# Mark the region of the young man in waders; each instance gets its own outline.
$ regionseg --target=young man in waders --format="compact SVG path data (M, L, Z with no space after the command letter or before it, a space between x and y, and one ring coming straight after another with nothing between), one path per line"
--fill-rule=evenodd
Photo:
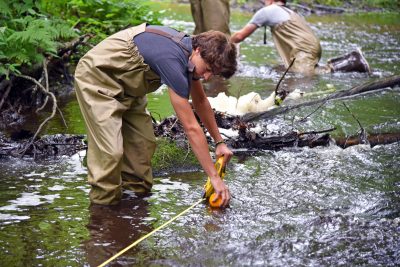
M226 35L230 35L230 29L229 25L230 19L230 7L229 0L190 0L191 11L192 17L195 23L194 34L199 34L211 30L217 30L222 32L226 34Z
M91 187L89 196L92 203L108 205L116 204L120 201L123 188L139 194L149 192L153 184L151 161L156 145L151 118L146 109L147 103L146 94L155 91L162 83L167 85L171 103L185 131L193 151L207 175L211 178L211 182L216 192L223 198L223 207L229 203L230 195L228 188L217 173L209 153L207 141L202 129L197 120L189 102L189 95L198 116L215 142L217 157L224 155L224 164L228 163L233 154L225 144L219 132L214 115L199 79L208 79L213 75L220 75L228 79L234 74L237 68L235 45L222 32L212 31L190 37L185 34L164 26L149 26L143 24L119 32L105 39L83 56L77 66L75 74L75 87L78 101L87 127L88 145L87 159L88 165L88 180Z
M286 7L286 0L264 0L265 6L257 12L252 18L249 23L240 30L232 35L231 41L235 43L239 43L248 37L258 28L262 26L269 26L270 27L274 43L283 61L286 68L288 67L294 58L296 58L294 63L290 69L292 71L307 74L336 72L341 71L348 72L352 71L365 72L370 72L369 65L359 49L348 54L337 58L328 60L327 66L319 67L318 63L321 57L321 49L320 42L303 17Z

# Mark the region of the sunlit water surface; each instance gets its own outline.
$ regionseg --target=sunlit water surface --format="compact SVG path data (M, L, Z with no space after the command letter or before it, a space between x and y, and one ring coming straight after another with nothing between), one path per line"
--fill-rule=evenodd
M275 152L267 151L247 156L236 155L228 167L226 179L234 198L227 210L211 210L204 202L114 261L115 266L333 266L341 265L400 266L400 204L399 143L372 147L359 145L344 150L335 146L312 148L290 148ZM89 205L83 152L74 156L39 164L24 160L9 159L0 161L0 257L2 266L96 266L184 210L200 198L206 176L200 172L171 174L157 178L152 194L143 199L127 193L119 205L112 207ZM322 64L329 58L349 51L358 46L362 48L373 69L372 77L365 74L332 74L309 78L289 73L282 86L292 90L299 89L308 93L302 99L288 100L287 105L322 97L334 90L346 89L370 80L399 73L400 61L400 24L387 14L376 21L376 15L356 15L308 17L321 40L324 51ZM293 130L309 131L337 127L332 136L354 135L360 130L359 125L343 104L344 101L367 131L375 133L400 131L400 96L398 88L328 103L305 121L299 120L312 113L317 107L304 108L262 123L271 134ZM238 74L229 81L224 81L215 88L207 83L208 95L216 95L220 90L236 97L255 90L265 98L273 91L283 72L272 67L280 62L269 36L267 44L262 44L262 32L260 31L241 45L241 62ZM164 23L190 32L194 28L187 5L179 5L165 11ZM165 88L149 96L151 112L165 116L172 114ZM79 133L83 129L76 102L71 100L64 108L70 132ZM249 15L233 13L231 29L236 30L247 22ZM49 132L61 132L57 122L50 127ZM171 7L160 4L161 9Z

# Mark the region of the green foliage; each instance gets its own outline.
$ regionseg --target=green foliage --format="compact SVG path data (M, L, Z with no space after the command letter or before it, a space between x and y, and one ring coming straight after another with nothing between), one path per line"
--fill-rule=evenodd
M378 7L385 8L397 11L398 12L400 8L400 1L384 0L365 0L362 2L365 2L365 5L372 7Z
M83 34L89 33L93 35L91 42L96 44L107 36L129 26L137 25L143 22L154 24L160 24L155 13L150 11L143 0L56 0L42 0L38 1L28 0L0 0L0 76L15 73L19 73L22 66L30 66L42 62L45 56L57 56L57 51L63 43Z
M37 6L31 1L6 1L0 0L0 23L5 26L0 28L0 75L8 75L11 73L19 73L18 68L23 65L32 65L41 62L45 56L50 55L56 56L60 42L77 36L77 33L65 22L59 19L51 19L47 16L39 12Z
M89 33L94 35L94 37L91 41L95 44L111 34L112 34L124 28L146 22L153 24L160 24L157 15L151 11L145 1L141 0L76 0L62 1L42 0L41 8L67 21L78 30L82 34Z
M356 0L351 1L347 0L315 0L311 1L308 1L313 3L331 6L344 6L349 4L357 8L363 8L367 7L378 8L385 8L392 9L399 8L399 4L400 5L398 1L386 0L362 0L364 1Z

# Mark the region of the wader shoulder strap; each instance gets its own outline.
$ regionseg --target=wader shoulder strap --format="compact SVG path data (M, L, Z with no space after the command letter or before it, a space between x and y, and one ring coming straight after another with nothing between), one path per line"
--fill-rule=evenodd
M186 36L187 36L186 34L182 32L178 32L177 34L173 35L158 29L154 29L146 27L146 32L154 33L168 38L172 40L182 48L187 56L190 56L190 52L188 48L182 43L182 39Z
M266 44L267 34L267 27L265 24L264 29L263 43Z

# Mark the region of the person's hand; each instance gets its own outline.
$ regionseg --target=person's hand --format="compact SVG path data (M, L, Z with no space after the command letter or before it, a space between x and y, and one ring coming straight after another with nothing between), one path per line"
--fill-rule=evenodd
M215 177L210 179L213 187L216 194L216 197L214 198L219 198L219 196L222 200L222 202L221 207L225 207L228 205L231 198L231 196L228 188L222 179L218 176Z
M225 167L227 163L229 163L230 160L233 155L233 152L229 149L225 143L220 143L216 148L216 149L215 153L217 158L218 158L222 156L224 157L224 160L223 163Z
M217 178L211 179L211 182L217 195L217 197L221 197L222 201L222 207L226 207L229 203L231 196L228 188L221 178L218 176ZM220 143L216 148L216 152L215 150L216 156L217 158L222 157L224 157L223 164L225 168L226 165L230 160L233 155L233 152L229 149L225 143Z

